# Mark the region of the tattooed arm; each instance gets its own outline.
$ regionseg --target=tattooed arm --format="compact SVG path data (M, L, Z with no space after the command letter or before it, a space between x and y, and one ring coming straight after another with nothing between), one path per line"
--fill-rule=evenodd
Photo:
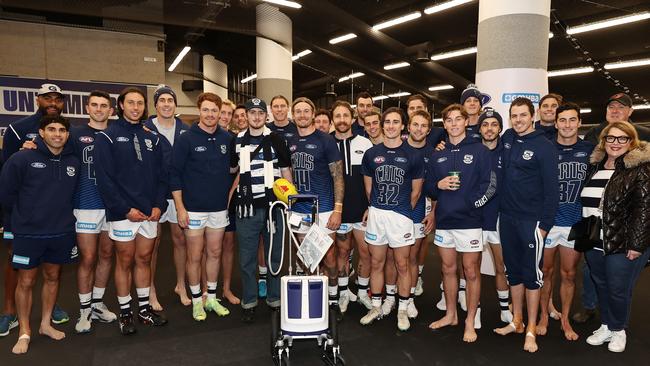
M327 227L331 230L337 230L341 223L341 216L343 207L344 187L344 182L342 162L340 160L329 164L329 169L333 180L334 200L334 209L330 218L328 222Z

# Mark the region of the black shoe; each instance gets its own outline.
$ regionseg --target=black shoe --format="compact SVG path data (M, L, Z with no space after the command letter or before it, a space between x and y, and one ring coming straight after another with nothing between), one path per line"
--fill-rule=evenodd
M579 312L574 314L572 317L573 321L580 324L585 323L594 318L596 314L596 310L594 309L583 309L583 310Z
M162 326L168 323L167 319L163 316L153 311L152 307L150 305L143 309L138 312L138 318L140 322L145 325L154 326Z
M242 322L247 323L253 323L255 320L255 307L251 307L253 308L242 309L242 314L241 318Z
M128 335L135 334L136 330L132 313L130 312L128 313L120 313L119 318L119 325L120 331L122 335Z

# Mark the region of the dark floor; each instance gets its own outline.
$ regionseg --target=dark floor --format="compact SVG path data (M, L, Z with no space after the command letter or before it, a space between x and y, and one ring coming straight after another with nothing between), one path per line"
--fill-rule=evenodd
M650 305L650 274L646 270L642 275L636 289L626 352L619 354L610 353L605 346L595 347L585 344L585 338L600 325L597 319L574 327L581 338L576 342L570 343L565 341L557 321L552 321L547 337L538 337L539 352L531 355L522 350L524 335L497 336L491 332L494 327L500 326L493 277L484 276L482 293L483 325L476 344L462 343L462 326L432 332L426 326L443 314L434 307L434 298L438 300L439 259L432 254L425 270L425 293L415 301L420 313L409 332L397 332L395 314L368 327L361 327L358 321L364 313L359 305L352 304L340 326L341 348L347 365L520 365L647 365L650 354L650 313L643 310ZM0 339L0 365L117 365L121 366L136 365L272 365L269 350L270 325L267 309L261 305L255 325L247 325L240 322L240 309L236 306L229 306L232 312L228 317L218 318L211 313L206 322L198 323L192 320L190 307L182 307L173 291L175 281L168 230L165 229L157 278L159 295L169 321L167 326L155 329L138 326L138 334L128 337L120 336L117 324L97 324L91 334L79 335L74 333L78 304L74 266L65 267L58 302L74 319L58 328L66 332L67 338L58 342L37 335L33 337L28 355L14 356L10 351L18 336L16 328L8 336ZM297 341L291 351L292 365L318 365L320 352L314 341ZM40 293L35 291L32 324L37 330L40 314ZM111 309L116 310L116 301L111 281L105 299ZM6 251L0 250L0 268L5 269ZM237 273L235 283L239 289Z

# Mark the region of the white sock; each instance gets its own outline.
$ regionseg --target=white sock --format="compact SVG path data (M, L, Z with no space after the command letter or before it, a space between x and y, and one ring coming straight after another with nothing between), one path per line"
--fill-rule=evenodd
M207 282L207 299L216 299L216 296L217 282Z
M146 287L144 288L136 288L136 292L138 297L138 305L139 311L141 311L145 309L149 304L149 299L150 287Z
M92 292L92 304L104 302L103 301L103 297L105 292L105 288L95 287L93 287Z
M92 296L92 294L90 293L83 294L79 293L79 298L81 306L81 309L86 309L90 308Z
M386 300L389 301L395 302L396 292L396 285L385 285L386 293Z
M202 302L201 289L200 283L196 285L191 285L189 286L191 294L192 294L192 303L198 303Z
M459 289L465 289L466 287L466 280L464 279L460 279L459 284Z
M418 265L418 273L419 277L421 275L423 271L424 265Z
M130 294L124 297L118 296L118 303L120 307L120 310L122 314L127 314L131 312L131 304L132 298Z

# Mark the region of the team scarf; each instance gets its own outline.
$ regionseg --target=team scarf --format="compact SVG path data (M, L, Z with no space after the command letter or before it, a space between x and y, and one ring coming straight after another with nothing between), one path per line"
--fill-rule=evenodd
M262 150L264 162L263 168L265 195L268 202L274 202L273 185L274 180L273 165L273 153L271 140L271 130L265 126L263 133L263 137L258 146L254 150L250 144L251 137L248 129L245 131L240 144L240 162L239 183L236 192L236 211L239 218L251 217L255 215L254 202L254 198L252 190L251 161Z

